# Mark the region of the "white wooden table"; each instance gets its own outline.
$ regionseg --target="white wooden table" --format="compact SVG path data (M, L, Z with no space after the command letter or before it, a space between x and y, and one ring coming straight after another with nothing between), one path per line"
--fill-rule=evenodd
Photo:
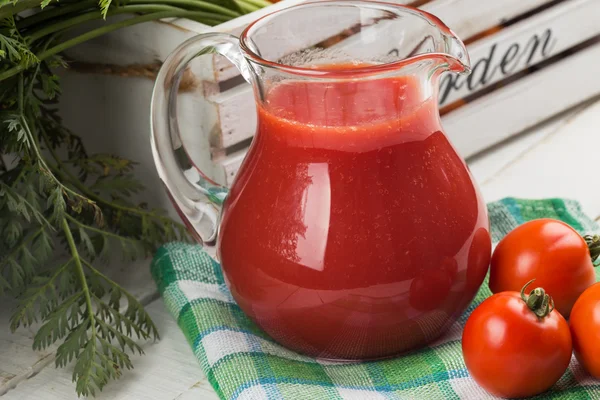
M499 145L469 160L470 167L478 182L487 201L493 201L508 196L529 198L566 197L580 201L586 213L595 218L600 216L600 186L596 174L600 143L600 101L586 104L528 132ZM218 398L203 374L180 330L165 309L150 278L146 261L136 268L128 268L129 275L125 276L122 271L116 273L133 292L146 302L148 310L158 327L162 338L159 342L144 345L146 356L133 356L135 370L126 372L120 382L111 382L97 398L101 400L145 399L150 400L206 400ZM23 330L12 336L8 329L9 304L4 302L0 314L0 394L3 400L42 399L77 399L71 379L71 369L54 369L53 351L35 352L31 350L31 331Z

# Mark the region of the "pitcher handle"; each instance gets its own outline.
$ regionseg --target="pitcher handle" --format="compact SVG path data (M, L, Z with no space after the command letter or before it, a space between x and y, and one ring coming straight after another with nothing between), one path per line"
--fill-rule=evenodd
M237 37L222 33L209 33L198 35L182 43L169 55L160 69L153 89L151 107L151 143L154 160L159 176L166 187L171 198L175 203L186 224L205 244L214 244L217 237L220 211L228 189L210 179L194 165L183 145L180 134L176 110L178 87L184 71L189 62L200 55L211 54L219 54L224 56L237 67L243 77L250 83L251 76L248 64L242 55Z

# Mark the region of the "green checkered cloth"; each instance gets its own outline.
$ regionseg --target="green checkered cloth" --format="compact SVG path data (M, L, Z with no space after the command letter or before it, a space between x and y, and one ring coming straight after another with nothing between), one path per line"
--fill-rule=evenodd
M469 375L463 360L460 341L463 327L472 310L491 294L486 279L472 304L446 334L425 348L402 357L380 361L353 363L336 363L321 361L292 352L278 345L249 320L235 303L225 284L220 265L204 252L201 246L178 243L171 243L160 249L152 262L151 270L167 308L179 324L210 383L222 399L362 400L407 399L487 399L494 398L480 388ZM513 228L526 221L543 217L559 219L569 224L582 234L598 233L598 226L582 212L579 204L574 201L558 199L530 200L508 198L488 205L493 240L495 244ZM570 367L552 390L538 397L542 399L600 399L600 385L585 373L573 357Z

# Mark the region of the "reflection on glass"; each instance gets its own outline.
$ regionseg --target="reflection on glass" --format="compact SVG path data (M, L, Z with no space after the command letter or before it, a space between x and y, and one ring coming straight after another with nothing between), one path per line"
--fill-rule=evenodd
M330 205L331 197L328 167L327 163L309 163L307 172L311 183L309 184L304 192L301 203L300 212L303 217L303 223L306 228L303 234L298 233L296 240L296 253L299 264L319 271L323 270L330 220Z

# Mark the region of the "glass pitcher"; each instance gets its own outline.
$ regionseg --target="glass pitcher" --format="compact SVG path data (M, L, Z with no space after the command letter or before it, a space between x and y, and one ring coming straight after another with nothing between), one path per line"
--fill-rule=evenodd
M325 1L298 5L271 13L250 24L238 38L222 33L202 34L183 43L166 60L158 76L152 99L152 149L158 172L183 220L199 242L216 246L227 285L240 308L275 341L292 350L315 357L337 360L369 360L397 355L429 343L446 330L470 303L487 273L491 247L486 206L463 159L457 153L442 130L438 107L439 77L445 73L469 73L470 63L464 44L438 18L420 10L390 3L363 1ZM231 188L222 187L197 169L191 159L195 148L182 148L175 112L177 88L186 65L198 55L220 53L234 64L254 90L258 120L256 134Z

